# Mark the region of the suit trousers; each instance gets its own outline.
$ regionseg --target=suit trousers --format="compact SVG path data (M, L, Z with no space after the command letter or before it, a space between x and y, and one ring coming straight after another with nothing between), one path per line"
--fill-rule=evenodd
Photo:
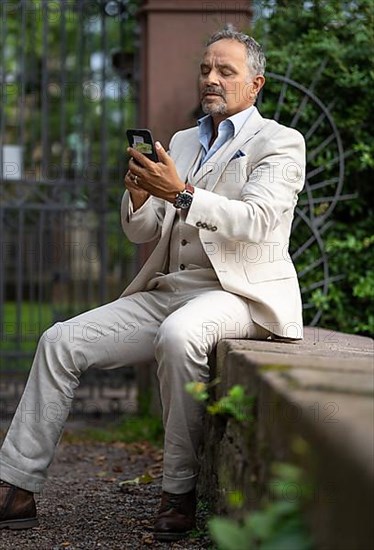
M40 493L47 476L47 472L64 427L81 373L90 368L110 369L156 359L163 414L164 435L164 463L163 490L176 494L190 491L196 484L199 469L198 452L202 436L204 406L193 399L185 390L185 384L191 381L209 382L208 356L220 338L265 338L270 334L252 321L247 300L223 290L213 270L200 268L155 276L147 286L148 290L124 297L63 322L56 323L41 336L26 386L0 452L0 478L26 490Z

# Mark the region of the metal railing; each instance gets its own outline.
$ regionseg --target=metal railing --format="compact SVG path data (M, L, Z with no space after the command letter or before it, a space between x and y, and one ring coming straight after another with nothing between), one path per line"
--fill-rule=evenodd
M126 240L120 228L119 206L123 190L123 176L125 168L125 129L134 123L136 101L132 79L134 22L126 11L109 18L105 1L70 1L23 0L16 2L2 2L0 6L0 209L0 371L11 387L11 372L27 372L39 335L49 325L117 297L135 272L132 247ZM121 384L130 381L127 369ZM104 374L98 374L97 386L101 385Z

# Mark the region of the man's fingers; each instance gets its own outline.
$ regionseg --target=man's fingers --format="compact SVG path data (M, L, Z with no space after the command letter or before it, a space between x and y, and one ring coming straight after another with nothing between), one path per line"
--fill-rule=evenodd
M162 145L159 141L156 141L155 144L156 151L160 162L167 164L170 162L170 158L166 151L165 150Z
M131 158L129 162L129 169L132 174L135 175L139 176L139 177L143 175L144 177L146 174L147 170L141 166L140 166Z
M143 167L149 169L153 166L153 162L144 155L135 149L131 147L130 146L127 150L130 155Z
M137 187L134 182L131 176L127 175L126 176L124 181L125 187L129 190L133 190Z

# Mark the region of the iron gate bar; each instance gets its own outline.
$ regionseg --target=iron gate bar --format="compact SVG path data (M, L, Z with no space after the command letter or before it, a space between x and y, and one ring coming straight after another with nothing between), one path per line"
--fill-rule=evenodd
M102 111L101 142L101 160L102 164L101 169L101 178L100 223L99 244L102 251L102 261L101 266L102 272L102 276L100 280L100 296L101 302L105 302L107 298L107 289L105 283L105 271L108 260L106 242L107 244L107 233L106 218L105 220L107 209L107 187L108 175L106 159L108 155L107 144L107 119L106 98L105 87L104 83L106 82L106 63L102 62L102 78L101 82L102 86L102 92L101 97L102 101L101 106ZM103 11L101 13L101 23L102 27L101 38L101 51L107 51L106 18Z
M41 325L45 314L45 305L51 302L53 268L60 273L76 270L76 275L71 274L69 306L79 313L85 301L86 309L108 299L109 251L109 191L118 196L116 211L122 190L122 181L118 181L124 162L122 141L126 124L133 125L128 118L132 113L126 105L131 89L120 84L110 108L115 109L117 130L109 135L109 92L105 87L114 77L114 70L111 66L111 48L122 46L125 35L125 19L107 19L99 3L61 0L56 18L56 10L48 0L23 0L11 6L1 3L0 44L1 80L0 131L0 163L3 168L3 146L11 142L22 148L25 172L18 171L18 180L5 179L0 173L0 229L1 235L0 296L0 316L3 324L6 300L12 302L14 349L2 349L1 358L32 356L23 347L22 323L26 316ZM64 251L65 243L84 245L84 238L96 245L101 257L94 259L95 265L81 258L74 258L74 249ZM111 289L111 295L119 295L126 282L122 275L127 268L132 272L134 268L121 264L115 280L118 290ZM64 252L53 264L48 263L44 248L51 248L51 241ZM85 89L91 84L99 87L100 95L94 99ZM94 65L94 54L101 56L99 73ZM120 236L121 232L118 212L118 226L111 230ZM87 228L86 215L92 216L92 224ZM7 82L12 82L12 93L8 95ZM120 168L112 162L116 155L120 161ZM74 132L77 145L68 141ZM93 9L95 4L97 12L88 14L87 8ZM49 179L49 171L59 165ZM69 81L74 94L70 97ZM109 138L112 155L109 159ZM55 140L59 147L52 150Z

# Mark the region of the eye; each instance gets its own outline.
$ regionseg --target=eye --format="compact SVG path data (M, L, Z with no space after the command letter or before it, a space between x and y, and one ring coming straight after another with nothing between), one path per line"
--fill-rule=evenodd
M221 69L221 74L224 76L229 76L233 74L232 71L231 71L228 69L223 69L222 71Z
M202 66L201 69L201 73L202 75L206 75L209 74L210 70L211 69L207 66Z

